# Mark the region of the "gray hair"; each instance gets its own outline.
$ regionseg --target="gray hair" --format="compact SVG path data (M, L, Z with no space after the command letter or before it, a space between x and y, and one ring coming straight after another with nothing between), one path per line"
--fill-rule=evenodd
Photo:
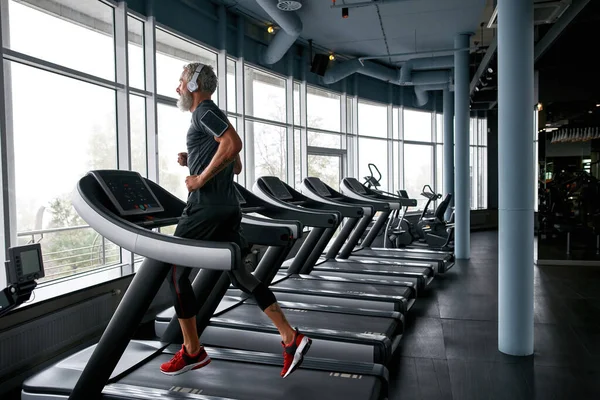
M216 75L213 70L212 66L204 64L205 65L197 79L198 87L198 91L213 94L217 87L218 80ZM199 65L204 63L194 62L185 65L184 68L185 72L183 77L188 83Z

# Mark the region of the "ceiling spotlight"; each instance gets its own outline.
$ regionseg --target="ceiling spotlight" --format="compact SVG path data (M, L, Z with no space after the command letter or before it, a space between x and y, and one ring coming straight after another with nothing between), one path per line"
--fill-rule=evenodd
M591 110L589 110L588 113L591 114L594 112Z
M596 107L600 107L600 104L596 104Z
M344 18L348 18L349 14L348 9L349 8L346 7L342 8L342 17Z
M494 72L492 68L490 67L487 68L488 73L493 73Z
M475 91L479 91L480 90L478 86L476 86L475 89Z
M543 106L542 103L537 103L536 107L537 111L541 111L543 110Z
M335 60L335 58L334 54L330 54L329 56L329 60L331 61Z
M272 34L274 32L274 28L273 26L269 26L267 29L268 33Z

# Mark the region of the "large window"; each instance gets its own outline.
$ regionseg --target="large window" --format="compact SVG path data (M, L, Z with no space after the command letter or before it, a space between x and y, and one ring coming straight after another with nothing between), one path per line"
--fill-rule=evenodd
M470 117L470 193L471 209L483 209L487 208L487 119L479 117Z
M309 128L315 128L319 129L339 132L341 127L341 100L340 96L331 92L319 89L309 86L307 89L307 120Z
M286 94L285 96L286 81L282 78L261 71L257 69L246 66L244 71L245 75L245 100L246 114L258 118L280 122L286 122Z
M264 176L278 176L281 180L286 181L287 151L286 129L284 127L256 122L248 121L246 125L247 132L251 132L254 137L254 157L255 179ZM254 184L254 181L249 184Z
M387 122L387 106L362 101L358 101L358 134L362 136L370 136L374 137L387 138Z
M308 154L308 172L309 176L318 177L325 183L334 189L339 191L339 184L341 180L341 156L326 155Z
M419 111L410 109L404 109L403 118L403 139L408 141L431 142L432 140L432 113L430 112Z
M45 262L46 274L45 281L84 271L102 264L102 240L92 229L84 228L86 224L72 207L71 194L78 180L90 169L117 168L115 98L114 91L16 63L10 63L12 80L12 113L14 144L16 208L17 214L17 229L21 244L34 240L41 243ZM32 93L36 93L40 84L44 85L44 92L52 93L53 99L36 105L37 100L32 100ZM41 234L28 234L33 230L47 230ZM111 253L110 261L119 261L114 255L119 253ZM32 119L32 108L36 110Z
M113 8L98 1L76 1L69 2L70 10L57 4L48 11L42 11L17 1L9 0L10 47L12 50L110 80L114 80L115 76L114 60L113 17ZM78 12L80 21L86 21L93 29L65 18L74 12Z
M128 27L128 62L129 84L132 87L143 89L145 88L145 70L144 47L144 23L136 18L129 16L127 21Z
M180 166L177 161L178 153L187 151L186 140L187 133L190 126L191 116L190 112L185 113L175 107L159 104L158 107L158 142L159 164L159 184L182 200L186 200L188 192L185 183L185 177L189 175L189 168Z
M432 186L433 178L433 149L431 145L424 145L404 143L404 161L405 171L404 175L405 189L408 193L409 197L417 200L417 209L422 210L427 202L427 199L421 195L424 185L428 185Z
M178 97L176 90L179 84L179 79L183 71L183 67L188 63L195 62L200 62L212 66L216 75L217 71L217 54L181 38L180 38L161 29L156 29L156 70L157 90L158 94L176 98ZM214 91L213 100L218 103L218 91Z
M358 153L359 171L359 177L355 177L364 183L364 178L371 175L368 165L372 163L377 166L382 175L380 182L381 186L378 189L388 191L389 190L388 185L389 180L387 172L387 148L388 142L385 140L360 137L358 140L359 155Z

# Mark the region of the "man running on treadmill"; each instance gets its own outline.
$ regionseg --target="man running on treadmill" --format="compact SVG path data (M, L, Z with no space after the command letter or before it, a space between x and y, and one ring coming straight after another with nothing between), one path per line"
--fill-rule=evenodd
M241 173L242 165L239 154L242 148L241 139L224 114L211 99L217 85L217 78L212 67L199 63L191 63L184 66L176 91L179 96L178 106L183 112L192 112L191 123L187 133L187 152L178 154L178 164L189 167L190 175L184 180L189 193L187 203L173 236L202 240L232 242L239 245L244 258L251 250L241 232L242 212L235 193L233 174ZM166 374L175 375L203 367L210 363L210 358L199 341L196 324L198 306L189 277L192 268L173 265L167 277L173 298L174 306L182 330L184 342L180 351L168 362L161 365L161 371ZM230 272L232 283L245 292L253 295L258 305L272 321L277 328L282 338L284 361L281 377L285 378L299 366L311 343L310 339L290 326L270 289L251 275L238 276Z

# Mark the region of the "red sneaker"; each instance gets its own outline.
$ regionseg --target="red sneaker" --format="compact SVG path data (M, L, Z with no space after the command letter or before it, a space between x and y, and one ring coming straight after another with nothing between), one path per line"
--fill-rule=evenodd
M282 341L282 345L284 348L284 365L280 377L285 378L297 369L301 364L305 355L311 346L312 340L299 332L296 327L296 331L294 341L286 346Z
M177 375L192 370L201 368L209 364L211 361L203 346L197 354L193 355L187 354L183 345L182 346L181 350L176 353L170 361L162 364L160 368L162 373L169 375Z

